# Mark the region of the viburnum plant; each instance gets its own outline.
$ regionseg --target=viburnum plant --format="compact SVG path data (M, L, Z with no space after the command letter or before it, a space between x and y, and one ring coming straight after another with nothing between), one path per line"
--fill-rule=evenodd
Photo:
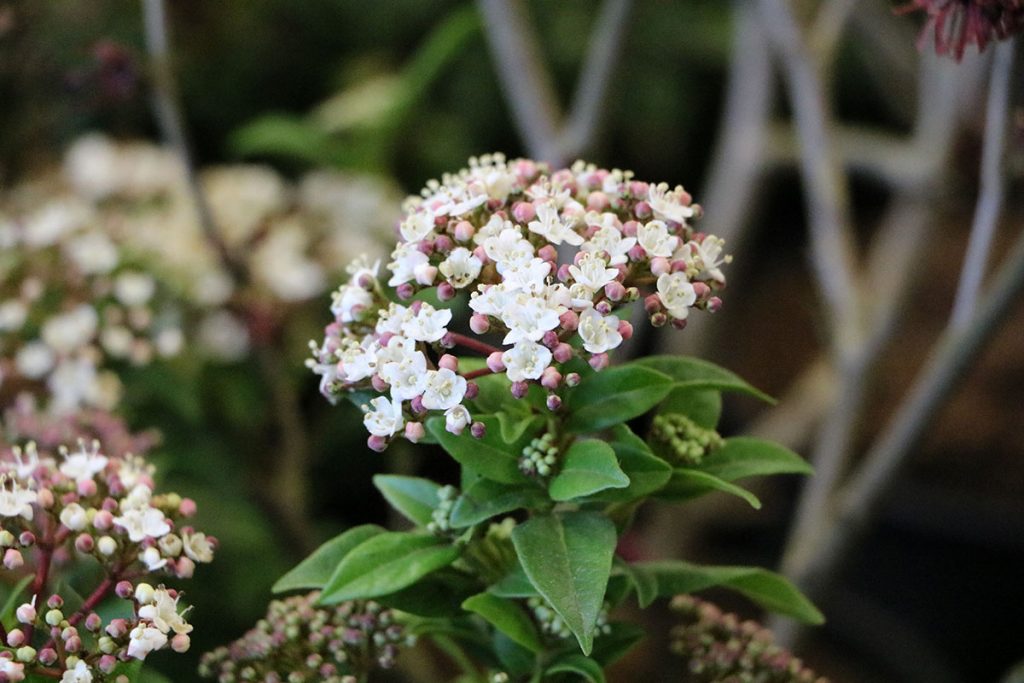
M371 449L382 450L395 438L438 445L461 465L460 479L444 485L416 477L381 475L374 481L388 501L416 527L406 532L361 525L330 541L278 582L277 591L318 589L320 606L370 599L403 613L409 632L432 637L464 665L466 681L603 680L603 670L643 635L639 628L614 620L614 609L630 598L644 608L659 598L721 585L735 589L768 609L811 622L821 621L820 613L782 577L758 568L701 566L678 560L629 562L615 552L639 508L649 501L680 503L714 491L736 495L758 508L760 502L736 480L757 475L810 472L804 460L781 446L751 438L722 438L716 431L723 391L768 398L727 370L693 358L657 356L611 367L609 354L632 337L631 315L642 312L653 326L684 327L692 310L715 312L725 285L723 241L693 228L702 211L682 187L641 182L627 172L579 164L554 172L543 163L494 155L471 160L469 168L432 182L406 205L398 243L385 269L364 259L352 264L349 281L333 295L332 320L309 365L331 401L347 398L363 410Z

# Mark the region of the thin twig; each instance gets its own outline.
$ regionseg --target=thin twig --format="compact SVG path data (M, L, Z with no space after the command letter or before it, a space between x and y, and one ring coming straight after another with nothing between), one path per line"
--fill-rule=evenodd
M951 318L951 325L960 328L971 320L988 263L992 244L1005 193L1005 181L1003 163L1011 97L1010 85L1014 62L1015 40L1009 40L996 45L989 90L981 165L979 198L976 205L971 233Z
M859 304L860 292L856 276L856 257L849 219L849 200L846 182L830 135L831 117L819 69L810 55L800 28L785 0L759 0L760 14L773 46L780 57L788 88L801 148L801 167L807 198L807 211L811 238L812 268L829 316L830 336L837 361L841 362L858 344L860 336Z
M530 28L524 5L520 0L478 0L497 74L513 116L513 121L531 156L539 160L552 160L557 154L560 113L555 90L550 75L544 65L539 45L534 33Z

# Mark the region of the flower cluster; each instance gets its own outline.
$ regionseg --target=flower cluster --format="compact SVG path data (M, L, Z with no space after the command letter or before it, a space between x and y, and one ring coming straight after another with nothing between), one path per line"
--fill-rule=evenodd
M76 451L61 448L56 454L41 451L31 441L26 447L11 447L0 454L0 546L4 570L33 577L25 601L16 607L17 628L5 630L5 647L0 646L0 674L10 681L20 681L33 672L74 683L113 680L121 663L145 658L151 651L169 648L181 653L188 649L191 628L178 605L178 592L145 582L146 576L190 578L198 564L212 562L216 540L181 523L196 512L195 503L176 494L156 494L152 477L154 469L138 456L104 454L98 442L80 442ZM64 589L50 590L69 578L68 565L89 559L100 568L103 579L90 590L79 590L87 596L79 606ZM105 622L95 611L111 594L131 602L130 615Z
M540 628L541 632L562 640L573 638L572 632L562 619L542 597L531 597L527 602L534 619ZM592 633L595 637L611 633L611 627L608 621L608 608L606 604L600 611Z
M678 413L658 414L653 420L651 430L651 439L655 442L663 445L663 453L683 465L698 465L705 455L725 444L724 440L715 430L702 427L686 416Z
M935 51L941 55L950 55L960 61L969 45L974 45L982 52L992 40L1004 40L1024 29L1024 0L913 0L901 8L900 12L925 11L929 17L922 36L923 40L929 31L934 31Z
M318 592L272 601L266 617L240 639L203 656L200 666L200 675L226 683L249 681L263 683L355 683L376 667L389 668L393 665L401 647L411 643L411 638L388 610L373 602L351 601L328 607L317 606Z
M682 617L682 623L671 630L672 651L686 659L688 667L687 681L742 683L827 683L827 679L819 677L789 652L774 644L772 634L754 621L741 621L735 614L725 613L711 603L686 595L674 597L671 605L673 610Z
M367 404L365 420L371 447L381 450L396 433L415 441L424 434L423 419L430 411L442 411L448 432L459 433L472 425L477 436L483 431L462 401L474 397L473 378L489 373L505 373L516 396L524 396L531 382L549 390L548 408L560 407L559 390L571 378L561 370L572 358L583 357L597 370L607 366L610 353L632 335L632 326L618 310L641 298L652 325L684 326L691 308L715 311L722 303L714 293L724 286L722 240L695 232L689 223L701 214L684 188L636 181L629 172L605 170L581 163L552 173L544 164L494 155L470 160L470 168L429 183L421 196L407 200L398 243L382 277L380 264L364 258L350 266L348 282L335 291L331 311L334 317L321 344L313 344L310 366L321 378L321 391L332 400L353 391L373 390L381 394ZM468 335L452 330L454 309L425 300L450 301L459 298L469 307ZM470 367L448 350L460 347L486 355L486 365Z

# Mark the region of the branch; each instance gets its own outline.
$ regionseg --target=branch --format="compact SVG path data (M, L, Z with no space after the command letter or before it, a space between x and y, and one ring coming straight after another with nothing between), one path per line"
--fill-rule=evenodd
M801 147L801 167L807 199L807 211L810 230L813 272L828 312L832 345L837 359L843 360L857 344L860 337L859 304L859 287L855 274L856 264L855 249L849 223L849 201L846 184L830 134L831 118L820 73L806 46L803 35L785 0L758 0L761 17L775 50L779 54L786 79Z
M996 45L986 112L985 134L982 152L979 199L975 209L971 234L951 318L951 326L961 328L971 320L986 269L1005 193L1005 180L1003 172L1003 162L1011 96L1010 82L1014 64L1015 40L1009 40Z

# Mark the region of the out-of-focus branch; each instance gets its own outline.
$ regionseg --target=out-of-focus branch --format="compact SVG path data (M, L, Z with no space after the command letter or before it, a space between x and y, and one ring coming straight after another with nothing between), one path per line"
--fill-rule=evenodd
M1011 96L1010 82L1014 64L1015 40L1010 40L996 45L989 90L981 165L979 198L976 205L971 233L950 323L958 329L971 320L988 262L999 216L1001 212L1005 190L1003 162Z
M812 269L829 317L831 342L837 362L844 362L860 340L860 290L856 275L856 257L849 219L849 200L847 186L830 133L831 117L820 72L786 0L758 0L760 14L774 49L779 56L787 84L800 146L801 168L807 199L807 211L811 237Z
M847 23L853 11L861 0L831 0L820 9L811 27L809 45L810 50L824 64L831 64Z
M568 118L564 121L550 74L545 66L535 33L530 27L525 7L520 0L478 0L498 76L513 116L513 120L532 157L560 166L592 145L600 126L604 103L627 27L632 0L605 0L596 23Z

